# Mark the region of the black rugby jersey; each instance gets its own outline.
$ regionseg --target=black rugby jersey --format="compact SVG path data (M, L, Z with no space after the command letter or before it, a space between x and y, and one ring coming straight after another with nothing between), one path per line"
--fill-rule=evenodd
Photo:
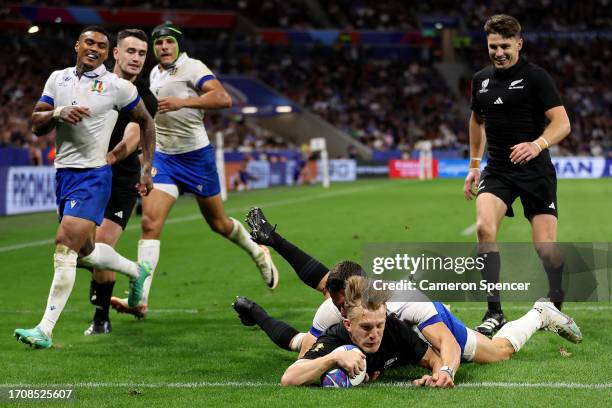
M118 162L112 166L113 175L116 177L129 177L140 173L140 163L138 157L138 149L124 159ZM157 108L157 100L150 90L146 82L142 79L138 78L134 84L147 110L152 117L155 116ZM109 145L109 153L123 138L125 129L131 120L128 113L120 112L116 124L112 132L111 139Z
M515 65L505 70L498 70L491 65L476 73L473 78L471 110L484 120L489 156L487 170L499 170L521 174L528 174L554 171L548 150L545 150L527 164L519 165L512 164L509 157L511 153L510 147L520 143L534 141L542 134L547 122L545 112L550 109L562 105L561 98L550 75L544 69L521 58Z
M428 346L407 324L392 315L388 315L386 321L383 337L379 350L375 353L366 355L366 370L368 374L401 365L416 365L426 353ZM303 358L308 359L314 359L325 356L341 346L354 344L342 322L330 327L318 338L316 342Z

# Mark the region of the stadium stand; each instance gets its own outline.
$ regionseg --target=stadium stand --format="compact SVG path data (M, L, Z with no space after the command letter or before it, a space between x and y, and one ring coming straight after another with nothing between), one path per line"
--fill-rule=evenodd
M271 43L264 35L226 30L198 30L191 28L188 34L188 50L202 57L213 70L222 74L244 74L257 78L375 151L396 151L408 155L417 140L430 139L435 148L451 148L463 152L467 143L466 111L469 101L469 74L462 78L460 95L456 95L434 66L440 56L440 43L433 42L399 57L388 50L380 53L377 46L340 38L332 44ZM553 7L545 0L533 2L470 0L457 9L456 2L442 1L412 3L334 0L328 2L267 0L263 2L214 0L206 3L207 9L239 13L255 26L293 29L324 28L355 30L396 30L417 32L424 27L422 17L428 15L451 15L460 17L458 32L468 36L467 51L458 53L458 58L472 73L488 63L481 23L491 14L502 11L514 14L524 24L526 40L525 55L552 73L560 89L573 125L572 135L561 144L556 154L581 154L604 156L612 154L610 138L612 93L606 81L610 76L610 33L611 12L603 0L559 1ZM47 76L54 68L70 64L73 59L70 48L53 46L60 53L47 53L51 41L73 41L75 26L44 26L45 35L35 36L1 33L0 75L5 79L0 86L0 145L26 148L34 164L45 164L53 135L36 139L29 131L29 114ZM245 151L262 148L293 148L292 144L238 116L214 115L206 119L211 134L221 131L225 136L225 145L228 150ZM136 2L128 0L85 1L48 1L43 4L51 6L135 7ZM136 5L149 8L194 8L194 1L172 3L164 0L153 0Z

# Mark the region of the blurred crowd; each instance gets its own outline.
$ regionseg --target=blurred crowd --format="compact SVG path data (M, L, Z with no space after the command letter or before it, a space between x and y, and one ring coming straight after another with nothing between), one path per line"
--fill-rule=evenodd
M221 64L215 68L224 73L246 73L256 76L271 86L369 147L378 150L410 150L416 141L423 139L431 139L436 147L452 147L467 142L465 121L459 109L458 100L447 87L446 83L428 61L373 60L363 56L363 50L353 44L340 47L312 49L308 51L308 59L286 47L262 46L237 55L233 58L220 59Z
M237 0L181 0L180 2L169 0L27 0L19 3L24 4L55 6L91 6L116 8L213 10L237 12L256 26L262 28L274 27L279 28L326 28L384 30L413 30L419 28L418 17L424 14L440 14L460 16L468 30L481 30L484 22L490 15L503 12L515 16L527 30L567 30L608 29L612 24L612 8L609 0L469 0L459 2L452 0L409 1L399 0Z
M454 95L427 55L409 60L370 58L364 46L348 43L339 43L332 47L317 45L307 48L265 44L260 37L225 31L186 31L190 55L201 58L216 72L222 74L246 74L257 78L371 148L379 151L398 150L409 153L418 140L430 140L435 148L455 148L463 151L468 142L466 108L469 103L469 75L462 80L463 95ZM368 0L288 1L214 0L199 4L198 9L238 11L260 27L303 28L332 26L356 29L407 30L419 29L419 15L454 11L469 30L481 30L485 19L496 12L505 11L515 15L525 27L525 44L523 56L548 70L559 88L572 123L572 133L557 150L559 154L609 155L612 150L611 140L612 94L609 84L611 60L610 36L586 35L570 36L572 31L605 29L610 27L612 7L607 7L608 0L565 1L528 0L466 0L458 11L456 2L441 0L406 4L400 1L378 2ZM53 134L38 139L30 132L30 113L43 88L45 80L53 70L73 64L74 52L71 46L80 27L63 26L51 32L32 36L0 35L0 146L17 146L29 149L33 163L40 164L54 140ZM261 149L295 149L291 143L257 126L243 115L207 114L206 125L212 140L217 132L223 133L226 149L245 152ZM461 57L473 73L489 63L484 39L473 43ZM81 5L120 7L142 7L143 3L130 0L92 0L77 2ZM172 3L166 0L148 0L144 7L192 7L195 1ZM529 29L566 31L567 37L538 36ZM46 5L63 6L76 3L71 1L49 0ZM149 60L147 74L152 64Z

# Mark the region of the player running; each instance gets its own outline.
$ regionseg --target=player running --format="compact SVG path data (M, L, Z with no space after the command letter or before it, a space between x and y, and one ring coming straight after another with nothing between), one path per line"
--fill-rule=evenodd
M459 357L465 362L490 363L506 360L519 350L536 331L543 328L553 331L572 342L577 343L582 339L580 329L570 317L558 311L552 303L544 301L537 301L532 309L521 318L507 324L492 340L481 334L468 328L443 305L438 302L430 302L423 294L417 302L388 302L387 307L388 311L395 314L402 320L415 326L429 344L440 353L445 364L455 371L459 365ZM342 321L344 315L343 311L345 282L351 276L365 276L365 271L356 263L349 261L341 262L330 270L315 259L284 239L266 219L261 209L255 208L247 214L247 221L253 230L252 235L256 242L264 242L279 252L292 266L301 277L310 276L310 282L314 283L313 276L321 276L321 280L316 286L324 285L324 293L330 297L321 304L316 313L311 327L308 333L301 333L286 323L270 317L261 306L245 298L238 298L233 305L244 325L258 324L276 344L285 349L299 351L301 355L312 346L320 335L331 326ZM451 335L454 342L449 341L447 332ZM453 348L456 343L460 351Z
M96 229L96 242L114 247L126 227L138 197L136 186L140 177L140 162L138 157L139 127L137 123L132 121L127 113L121 111L112 133L107 160L112 166L112 182L111 195L105 210L103 223ZM129 81L134 84L150 115L154 117L157 107L157 100L150 91L146 82L139 77L145 63L148 47L148 39L146 33L137 29L124 29L117 34L117 46L112 50L115 62L113 71L118 77ZM94 269L90 289L90 301L95 307L95 313L90 325L84 335L109 334L112 329L109 316L110 301L116 278L113 271Z
M509 15L494 15L488 19L484 27L487 37L488 51L492 64L474 75L472 83L472 111L469 122L470 157L469 171L464 183L464 198L469 199L476 195L477 231L480 256L486 260L481 276L489 282L499 283L500 257L496 243L499 227L504 216L513 217L512 203L520 196L525 216L531 224L533 242L547 275L550 289L548 296L559 309L564 296L562 286L563 257L555 244L557 237L557 217L556 174L547 149L565 138L570 132L570 122L552 78L546 71L519 56L523 43L520 23ZM475 329L489 337L502 327L506 321L502 310L498 290L487 295L488 307L481 324ZM486 143L489 157L485 170L480 175L480 163Z
M153 274L159 260L161 232L165 221L180 192L188 192L194 194L202 214L210 228L238 245L249 254L256 264L269 288L274 289L278 283L278 274L267 248L254 243L241 223L225 214L220 194L220 187L213 147L210 142L203 124L204 111L231 107L231 98L220 82L204 63L188 56L184 49L183 35L179 28L165 23L153 29L152 38L155 55L159 63L150 73L150 89L158 99L158 109L155 119L157 138L157 148L153 162L153 181L156 189L142 201L142 234L138 246L138 260L150 262L152 269L152 275L145 283L143 301L135 308L130 308L125 299L112 298L111 305L119 311L130 313L143 318L148 311L148 299Z
M112 270L127 275L130 279L130 294L127 299L131 305L137 305L142 294L142 285L149 273L149 265L144 262L138 264L122 257L110 246L94 242L96 226L102 223L111 188L112 172L107 162L108 145L119 111L128 112L132 121L138 123L143 154L143 169L138 188L141 195L147 195L152 188L151 175L151 162L155 141L154 123L143 104L134 85L112 73L108 72L103 64L108 55L110 42L108 33L102 27L90 26L81 32L75 46L77 57L76 66L53 72L47 81L42 96L35 106L32 116L33 132L37 135L43 135L55 128L57 156L55 161L57 202L60 223L55 240L54 267L55 271L44 315L39 325L32 329L15 329L15 335L18 340L37 348L49 348L52 344L52 332L72 290L75 281L77 258L84 264L95 268Z

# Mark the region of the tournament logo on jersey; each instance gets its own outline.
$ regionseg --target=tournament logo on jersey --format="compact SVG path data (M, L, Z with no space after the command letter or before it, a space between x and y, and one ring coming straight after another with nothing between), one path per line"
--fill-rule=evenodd
M102 93L104 89L104 85L102 81L98 80L94 80L94 82L92 85L91 91L95 92Z
M488 87L489 82L489 78L483 80L481 84L481 91L480 89L479 93L484 93L488 92L487 85Z

